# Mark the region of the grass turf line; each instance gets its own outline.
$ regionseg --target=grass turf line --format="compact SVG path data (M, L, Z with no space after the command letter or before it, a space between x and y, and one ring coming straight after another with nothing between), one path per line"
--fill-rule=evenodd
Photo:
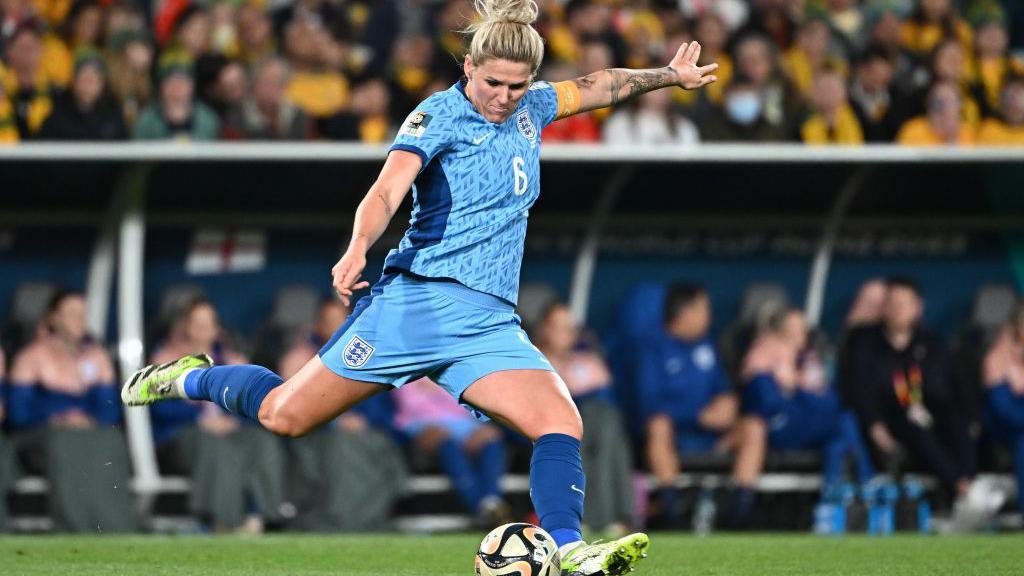
M0 574L14 576L252 576L316 576L341 575L364 576L472 576L472 557L481 535L407 536L385 535L287 535L257 538L233 537L61 536L0 536ZM803 576L807 575L908 576L1007 576L1024 574L1024 538L1017 536L927 537L903 536L881 539L858 536L831 539L804 535L714 535L707 538L653 533L650 559L640 565L635 576Z

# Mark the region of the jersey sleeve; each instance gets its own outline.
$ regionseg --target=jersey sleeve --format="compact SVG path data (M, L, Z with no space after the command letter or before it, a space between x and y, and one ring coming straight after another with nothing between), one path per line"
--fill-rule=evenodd
M436 156L447 148L453 140L454 128L454 115L445 105L443 93L438 93L428 98L419 105L403 122L392 146L389 151L400 150L414 153L421 157L423 168Z

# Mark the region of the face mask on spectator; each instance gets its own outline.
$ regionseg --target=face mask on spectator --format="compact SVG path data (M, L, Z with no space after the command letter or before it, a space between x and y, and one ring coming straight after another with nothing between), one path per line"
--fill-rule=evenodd
M755 93L749 92L744 92L731 95L728 99L726 105L726 112L731 120L741 125L747 126L752 124L760 117L761 111L761 102L759 97Z

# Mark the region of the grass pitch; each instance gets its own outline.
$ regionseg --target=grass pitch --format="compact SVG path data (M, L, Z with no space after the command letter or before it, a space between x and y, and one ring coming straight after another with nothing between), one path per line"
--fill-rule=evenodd
M0 574L7 576L158 576L162 575L261 576L472 576L472 557L482 534L420 537L389 535L348 535L330 536L294 535L257 538L233 537L146 537L142 536L48 537L0 536ZM703 538L672 534L652 534L651 558L641 564L635 576L714 575L730 576L879 575L912 576L1024 575L1024 536L927 537L904 536L882 539L855 536L837 539L800 535L715 535Z

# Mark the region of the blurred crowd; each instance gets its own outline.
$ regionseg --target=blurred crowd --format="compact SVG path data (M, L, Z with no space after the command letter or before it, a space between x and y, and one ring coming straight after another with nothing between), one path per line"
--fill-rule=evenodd
M703 91L663 90L615 108L576 116L548 127L546 141L666 144L706 141L787 141L823 144L894 142L910 145L1024 145L1024 6L1011 0L541 0L538 27L546 41L546 58L539 79L561 81L611 67L651 68L665 66L681 43L698 39L703 48L701 63L719 62L718 83ZM459 80L465 28L474 8L467 0L0 0L0 142L39 140L118 140L129 139L240 140L309 139L388 143L407 114L426 96Z
M936 479L930 500L967 528L981 526L1012 499L1013 489L978 480L978 469L1014 470L1018 485L1024 485L1024 306L1012 309L1012 294L986 327L960 333L954 347L923 325L924 298L913 279L870 279L860 289L834 346L782 297L762 297L716 339L711 336L712 300L700 284L680 283L651 292L640 287L621 304L622 321L603 343L576 323L568 306L551 295L524 299L524 326L565 382L585 421L584 460L588 478L585 525L609 533L621 533L636 525L675 529L686 527L695 513L676 482L697 457L717 461L708 472L729 478L719 494L723 512L707 521L738 530L757 522L759 482L771 455L811 453L820 467L822 501L840 494L867 501L912 473ZM522 517L525 510L509 505L501 480L509 471L524 471L530 445L524 438L474 417L426 377L389 394L378 395L303 438L284 440L212 404L181 400L158 403L149 409L152 435L161 475L190 478L186 509L206 530L260 532L268 526L313 530L379 530L391 527L396 507L408 494L410 474L445 473L464 513L484 527ZM7 355L0 354L0 494L20 475L43 475L50 480L49 511L58 529L120 531L142 527L127 487L130 474L117 374L108 349L87 334L85 297L78 292L51 291L42 315L23 333L7 331ZM170 361L188 353L207 353L219 364L249 363L245 349L288 379L319 351L348 317L339 301L279 295L272 317L251 346L220 323L215 305L197 290L166 294L152 325L149 362ZM273 317L296 318L305 305L309 320L285 329ZM651 484L634 482L637 470L649 475Z

